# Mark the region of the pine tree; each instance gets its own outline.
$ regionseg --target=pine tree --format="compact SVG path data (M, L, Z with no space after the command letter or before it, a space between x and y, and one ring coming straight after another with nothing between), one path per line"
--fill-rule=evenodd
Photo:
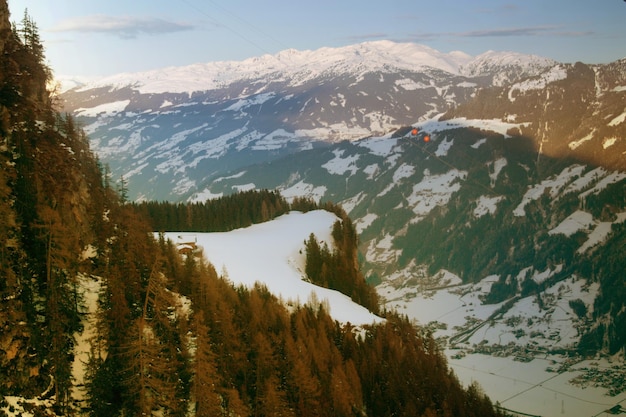
M215 354L211 349L208 329L204 322L204 315L201 310L194 316L194 329L196 336L196 346L194 362L193 396L196 406L195 408L197 417L208 417L217 416L222 413L221 396L217 393L221 383L221 378L218 372L216 364Z
M123 175L122 175L119 182L118 187L118 193L120 200L121 203L124 204L128 202L128 181L125 179Z
M49 334L50 348L49 352L54 369L56 402L63 410L70 401L71 377L71 365L70 356L73 343L72 333L76 328L78 320L78 304L72 291L76 287L71 285L71 280L75 279L76 267L74 260L76 256L76 245L73 239L76 235L69 232L57 211L48 206L43 206L40 210L42 221L41 230L46 243L46 313L48 324L46 330Z

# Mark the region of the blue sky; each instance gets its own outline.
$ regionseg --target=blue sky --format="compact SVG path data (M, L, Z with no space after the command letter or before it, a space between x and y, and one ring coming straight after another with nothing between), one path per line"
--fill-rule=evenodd
M605 63L626 57L626 0L531 0L519 1L477 0L391 0L381 1L359 0L104 0L8 0L12 21L20 22L25 8L38 25L49 64L56 75L100 76L212 61L239 60L292 48L301 50L340 46L381 39L420 43L443 52L458 50L474 55L490 50L511 51L541 55L565 62Z

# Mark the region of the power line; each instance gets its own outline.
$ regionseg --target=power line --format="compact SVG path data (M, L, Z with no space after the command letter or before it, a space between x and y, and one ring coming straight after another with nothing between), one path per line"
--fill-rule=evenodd
M224 23L219 21L210 15L209 13L187 0L179 0L188 6L207 18L215 25L219 27L224 27L235 35L256 48L262 52L275 58L279 63L283 64L278 57L277 57L269 51L246 35L232 27ZM260 29L222 6L211 0L210 2L243 23L248 27L253 29L282 46L282 43Z

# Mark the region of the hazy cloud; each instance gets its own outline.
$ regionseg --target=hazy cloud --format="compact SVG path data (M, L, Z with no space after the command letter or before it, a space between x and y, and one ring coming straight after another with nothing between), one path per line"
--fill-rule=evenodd
M65 20L52 29L52 31L59 32L79 32L106 33L113 34L125 39L135 38L141 34L146 34L153 35L191 30L195 27L190 24L172 22L157 18L144 18L121 16L91 15Z
M554 34L557 27L549 26L538 26L536 27L506 28L493 29L479 30L457 33L454 35L462 37L498 37L521 36L537 36L547 34Z
M388 34L381 32L378 32L374 33L369 33L357 35L349 36L345 37L345 39L355 42L359 42L371 40L384 39L386 39L390 36Z
M461 32L433 32L417 33L412 35L412 39L419 41L424 41L437 39L446 37L459 38L503 37L515 37L552 36L586 36L593 35L594 31L568 31L558 26L533 26L531 27L501 28L476 30Z

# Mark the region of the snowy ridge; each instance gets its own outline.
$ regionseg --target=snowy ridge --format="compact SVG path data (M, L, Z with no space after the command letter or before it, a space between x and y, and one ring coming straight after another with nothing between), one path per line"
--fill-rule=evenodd
M494 85L502 85L508 81L511 76L507 72L513 71L513 75L522 73L528 76L533 76L538 75L546 69L557 64L557 62L551 59L535 55L530 55L513 52L499 52L491 50L477 56L466 64L461 66L460 70L463 75L470 76L494 75Z
M235 285L244 285L251 288L258 282L263 284L275 295L280 297L288 303L304 303L314 300L327 304L330 314L335 320L356 325L372 324L383 320L338 291L320 287L304 280L305 257L303 243L313 233L321 243L325 242L332 244L332 225L338 218L332 213L322 210L317 210L305 213L292 212L271 221L228 232L218 233L194 233L197 245L203 248L204 256ZM181 238L179 233L167 233L166 237L175 242L189 240L189 233ZM245 254L245 262L242 262L242 254Z
M145 72L118 74L85 84L77 91L84 91L95 88L107 87L112 90L130 87L143 93L191 93L195 91L205 91L224 87L237 81L264 79L274 81L288 81L292 85L299 85L322 74L336 74L347 73L360 74L373 71L394 72L401 70L408 70L412 71L434 69L457 75L480 75L486 72L495 70L502 65L520 65L525 69L538 69L551 65L555 62L545 58L512 53L502 53L491 51L473 58L468 54L458 51L443 53L423 45L412 43L397 43L389 41L375 41L337 48L324 48L300 51L293 49L284 50L274 55L267 54L240 61L223 61L193 64L188 66L163 68Z

